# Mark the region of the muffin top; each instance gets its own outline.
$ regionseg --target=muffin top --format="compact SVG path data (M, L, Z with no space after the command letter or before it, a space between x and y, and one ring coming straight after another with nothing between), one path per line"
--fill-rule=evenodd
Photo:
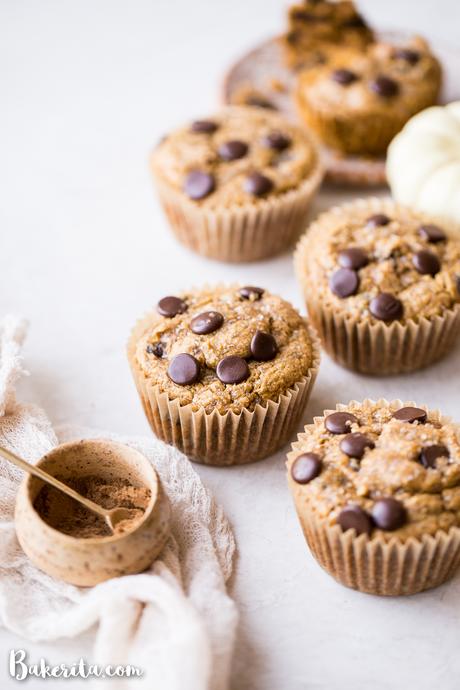
M298 97L302 100L306 100L313 110L324 113L330 111L341 116L350 116L362 112L383 116L387 113L392 116L396 114L407 118L417 111L433 102L433 90L439 89L441 81L441 71L440 64L430 51L427 43L421 38L415 37L404 45L394 45L382 42L372 44L364 51L349 49L337 50L330 58L327 64L301 72L298 81Z
M326 411L323 417L315 418L314 423L306 428L290 454L288 463L290 480L297 501L332 525L337 524L345 531L354 527L358 534L364 533L389 539L394 535L404 541L411 536L419 537L460 524L460 439L458 427L425 408L418 408L413 403L364 401L337 406L337 411Z
M312 301L318 300L352 319L391 323L395 321L405 322L410 319L415 321L440 315L460 302L460 241L450 236L446 226L442 227L432 222L424 215L389 201L375 199L354 202L331 210L322 215L300 243L296 255L296 267L300 277L306 274L312 286L310 297Z
M169 296L160 300L154 315L140 323L140 335L135 344L135 360L146 378L172 399L177 399L181 405L191 404L194 410L203 409L207 412L218 410L221 414L230 411L253 410L258 403L263 405L269 400L277 401L279 397L308 374L310 368L317 365L317 353L306 322L288 302L257 287L220 286L185 293L177 297Z
M318 169L318 157L316 147L308 133L296 127L277 114L266 109L247 107L230 107L209 119L195 121L172 133L164 139L153 153L152 164L155 175L181 192L193 203L209 209L218 207L243 206L278 196L296 188Z

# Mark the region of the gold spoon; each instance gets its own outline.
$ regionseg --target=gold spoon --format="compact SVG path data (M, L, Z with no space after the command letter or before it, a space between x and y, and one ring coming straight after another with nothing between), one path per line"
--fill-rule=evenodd
M84 497L67 485L46 472L44 470L29 463L5 448L0 447L0 455L21 469L31 474L58 489L78 502L89 510L103 518L112 532L115 532L115 528L121 521L132 519L138 515L138 511L134 509L120 508L106 509L89 499Z

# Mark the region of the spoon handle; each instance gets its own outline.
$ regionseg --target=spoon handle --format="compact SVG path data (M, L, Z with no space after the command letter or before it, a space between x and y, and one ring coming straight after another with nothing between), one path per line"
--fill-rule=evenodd
M21 469L31 474L47 483L53 486L100 516L106 518L108 511L92 501L84 497L67 485L46 472L40 468L29 463L7 449L0 447L0 455Z

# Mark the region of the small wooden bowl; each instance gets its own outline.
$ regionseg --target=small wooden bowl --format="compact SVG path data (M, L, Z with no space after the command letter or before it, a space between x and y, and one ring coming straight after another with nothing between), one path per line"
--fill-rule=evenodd
M135 524L131 530L118 535L104 537L78 538L62 533L46 524L34 508L34 502L43 485L42 481L30 475L26 475L18 491L15 510L15 522L17 537L25 553L37 567L54 577L78 586L91 586L114 577L141 572L147 568L159 554L169 535L170 519L170 504L155 470L146 458L136 450L116 442L99 439L71 442L58 446L42 458L37 464L52 475L59 475L64 481L92 474L107 480L125 479L134 486L148 487L151 491L150 501L141 520Z

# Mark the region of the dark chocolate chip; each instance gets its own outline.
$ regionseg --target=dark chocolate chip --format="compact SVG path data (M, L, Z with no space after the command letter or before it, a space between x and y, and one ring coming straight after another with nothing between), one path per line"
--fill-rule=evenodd
M351 424L359 422L355 415L345 412L336 412L332 413L325 418L325 426L328 431L334 434L346 434L350 432Z
M420 408L412 407L409 406L401 408L393 413L393 418L394 418L400 421L410 423L418 422L423 425L427 420L427 415L426 411Z
M347 505L340 513L337 520L339 525L344 532L350 529L355 529L357 535L364 534L371 534L373 526L370 516L360 507L356 505Z
M199 379L200 373L200 364L193 356L187 353L182 353L175 356L171 361L168 368L168 376L173 382L179 385L189 385L194 383Z
M190 130L195 133L200 133L211 134L218 130L218 124L212 121L208 120L196 120L191 125Z
M377 319L388 322L400 319L403 315L403 307L402 302L393 295L389 293L381 293L371 300L369 307L371 314Z
M181 299L177 297L173 296L167 296L159 300L157 306L157 310L159 314L168 318L172 318L178 314L181 314L187 311L188 307L186 303Z
M368 264L369 258L365 250L359 247L350 247L352 248L345 249L339 252L338 261L341 267L354 270L356 271Z
M257 330L251 341L250 348L251 353L254 359L258 361L268 361L274 359L278 351L276 340L271 334Z
M449 458L449 452L446 446L442 445L433 444L428 446L423 447L420 453L419 459L422 465L426 468L435 468L437 458L442 457Z
M278 131L274 131L266 135L262 140L262 144L266 147L278 151L283 151L289 147L292 142L291 138Z
M219 361L216 372L220 381L225 384L236 384L240 383L248 378L250 374L249 368L246 360L238 356L228 356Z
M346 28L367 29L367 25L363 17L359 14L355 14L350 17L346 19L342 22L342 27Z
M247 193L257 197L262 197L269 193L273 188L273 183L271 179L262 174L257 172L254 172L247 176L244 182L244 189Z
M355 271L348 268L340 268L333 273L330 278L329 283L331 291L337 296L343 299L352 295L356 294L359 287L359 279L358 275Z
M215 190L215 180L212 174L197 170L193 170L186 176L184 184L184 190L187 195L190 198L194 200L200 200L206 197Z
M315 21L316 17L313 13L307 11L302 9L294 9L291 14L291 18L296 21L300 21L305 22Z
M260 300L264 293L264 289L258 287L252 286L243 286L239 291L240 296L244 299L250 300L252 301L256 301Z
M156 357L158 358L162 358L164 354L164 352L163 347L161 343L156 343L155 345L151 344L147 344L146 350L148 354L152 354Z
M228 162L236 160L245 157L248 152L249 148L245 142L238 140L231 140L221 144L218 149L218 154L221 159Z
M441 265L439 260L437 256L433 253L427 250L422 250L413 255L413 264L419 274L428 275L435 276L441 269Z
M456 281L457 291L460 296L460 275L456 277Z
M367 219L366 224L369 227L376 227L385 226L389 224L391 220L387 215L383 214L374 214Z
M352 458L361 459L363 456L366 448L374 448L375 446L374 442L368 437L361 433L357 432L348 434L340 441L340 449L348 456Z
M402 502L390 497L380 499L375 503L372 509L372 517L376 526L381 529L387 531L393 531L403 526L407 520L407 514Z
M276 106L270 101L262 96L260 96L253 94L255 95L249 95L246 99L246 105L271 110L277 110Z
M393 54L393 58L403 60L413 66L417 64L421 57L420 53L414 50L405 48L401 48L396 50Z
M222 314L216 311L208 311L199 314L192 319L191 324L191 330L196 334L202 335L211 333L219 329L222 325L224 321L224 318Z
M315 478L320 474L322 467L322 462L320 457L316 453L308 452L297 457L291 468L291 475L294 480L295 481L300 484L306 484Z
M446 240L447 238L445 233L443 229L436 225L432 224L427 224L420 226L419 231L420 236L427 241L431 243L438 243Z
M358 80L358 76L350 70L346 69L335 69L331 74L331 79L342 86L347 86L353 83Z
M381 75L374 79L369 85L370 89L375 93L380 96L384 98L391 98L395 96L399 93L399 85L394 79Z

